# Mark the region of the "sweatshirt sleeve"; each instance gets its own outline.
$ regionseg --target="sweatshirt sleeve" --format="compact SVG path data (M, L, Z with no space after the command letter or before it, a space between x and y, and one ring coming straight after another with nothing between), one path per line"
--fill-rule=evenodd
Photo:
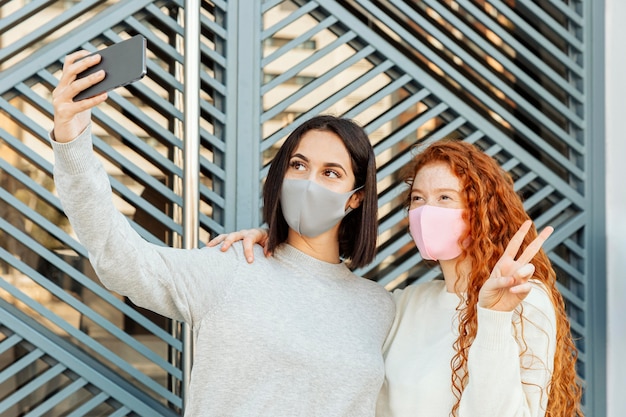
M208 313L212 307L221 300L232 283L238 263L239 251L222 252L208 248L188 250L164 247L147 242L132 228L126 217L119 212L113 204L111 187L103 165L94 153L91 138L91 126L71 142L61 143L51 140L55 158L54 175L56 187L64 210L79 240L88 250L91 263L104 287L128 297L136 304L170 318L186 322L192 325Z
M520 307L514 312L499 312L478 307L478 328L477 335L469 351L468 360L469 381L462 395L458 417L544 417L548 399L548 387L552 374L556 343L556 319L553 306L547 294L539 284L535 285Z

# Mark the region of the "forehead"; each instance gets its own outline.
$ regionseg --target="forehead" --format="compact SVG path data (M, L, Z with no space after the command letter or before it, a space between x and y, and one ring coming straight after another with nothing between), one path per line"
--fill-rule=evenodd
M342 139L334 132L317 130L311 130L304 133L294 151L293 154L301 154L308 158L326 162L341 163L345 164L351 161L350 155Z
M412 187L414 189L426 190L433 189L448 189L460 191L461 187L460 179L455 175L448 165L442 162L434 162L421 167L416 173Z

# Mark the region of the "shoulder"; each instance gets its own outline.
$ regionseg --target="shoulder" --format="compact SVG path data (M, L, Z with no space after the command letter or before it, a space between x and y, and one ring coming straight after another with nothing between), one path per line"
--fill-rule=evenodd
M209 268L214 271L229 271L233 273L236 271L244 271L248 268L257 271L268 267L268 263L272 263L271 259L265 257L262 247L255 245L254 250L254 262L248 263L246 259L242 242L238 241L233 243L226 251L222 251L219 246L213 247L206 246L200 249L201 261L205 268Z
M206 256L224 259L231 259L236 262L246 262L243 245L243 241L237 241L232 243L228 250L222 251L220 246L205 246L201 248L202 253ZM254 258L255 262L265 258L262 247L258 245L254 245L253 249L254 251Z
M430 280L432 281L422 282L410 285L402 289L396 289L392 291L393 298L397 305L403 305L408 303L419 302L420 300L429 299L442 293L445 289L445 284L443 280Z
M361 277L357 275L353 274L355 278L355 282L360 289L359 294L365 293L369 295L369 297L384 305L386 308L390 308L395 309L391 294L386 290L384 286L377 282L366 278Z

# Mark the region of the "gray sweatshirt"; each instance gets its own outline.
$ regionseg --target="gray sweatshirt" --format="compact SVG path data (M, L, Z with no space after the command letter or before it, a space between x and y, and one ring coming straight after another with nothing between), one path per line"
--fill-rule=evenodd
M381 349L394 315L393 301L383 287L376 283L356 276L343 263L333 264L319 261L286 244L281 245L270 258L266 258L259 247L255 247L255 263L247 264L240 243L225 252L212 248L188 250L168 248L148 243L136 233L127 220L113 205L110 184L102 165L92 151L91 132L90 127L74 140L64 144L52 141L55 157L55 183L65 211L79 239L89 252L91 261L103 285L111 290L128 297L136 304L170 318L188 323L193 330L195 345L193 367L185 411L186 417L199 416L290 416L374 416L377 396L385 375Z

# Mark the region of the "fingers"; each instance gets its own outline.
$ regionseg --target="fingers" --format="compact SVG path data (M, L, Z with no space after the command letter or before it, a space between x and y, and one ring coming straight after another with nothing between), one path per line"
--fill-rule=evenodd
M244 255L248 263L253 263L254 259L254 252L253 248L255 243L255 240L249 235L248 235L243 238Z
M529 293L532 287L532 283L528 281L533 277L535 270L534 265L529 263L524 265L517 270L513 275L512 279L512 283L509 290L512 294L523 295Z
M64 62L62 74L57 88L65 88L72 82L76 79L76 75L81 72L85 69L89 67L89 62L100 58L91 57L87 59L82 60L81 59L90 54L88 51L82 50L73 53L65 57ZM81 60L83 65L75 65L76 60Z
M213 247L221 244L220 251L225 252L236 242L241 240L244 250L244 255L248 263L252 263L254 260L254 251L253 247L257 240L250 230L241 230L243 231L233 232L226 234L220 234L208 242L207 246Z
M105 76L104 70L98 71L83 78L77 79L78 74L100 62L101 58L99 54L85 57L91 53L87 51L79 51L66 56L61 77L52 94L52 102L54 109L54 139L59 142L67 142L72 140L84 130L90 121L90 109L106 100L107 94L103 93L94 97L76 102L72 100L79 92L103 80Z
M246 229L226 234L221 234L209 241L206 245L211 247L221 245L220 250L225 251L229 249L234 242L241 240L244 251L244 255L248 263L252 263L254 260L254 245L258 243L262 246L266 257L271 256L271 252L268 251L266 244L267 244L268 232L264 229L260 229Z
M538 235L524 250L516 261L522 264L528 264L532 259L540 250L544 243L555 229L549 225L541 231ZM526 220L514 235L505 250L503 256L508 256L514 260L523 242L526 235L532 226L532 220Z
M221 241L221 245L220 250L223 252L227 251L232 245L235 242L242 239L243 238L239 236L235 237L234 235L240 235L240 233L238 232L232 232L234 233L230 233L224 237Z
M97 64L101 61L101 56L97 54L89 56L89 51L79 51L67 56L64 63L62 75L55 92L59 91L70 94L73 92L72 98L79 92L92 85L104 78L104 70L98 71L86 77L79 79L77 77L80 73Z
M524 240L524 238L530 229L532 222L531 220L527 220L522 224L518 230L513 236L507 246L504 252L503 257L508 256L514 260Z
M217 246L221 244L220 250L223 252L227 250L234 242L242 239L240 232L234 232L227 234L221 234L210 240L206 246L213 247Z
M223 241L226 236L225 234L221 234L217 236L209 241L206 245L210 247L214 247L216 246Z
M518 262L525 264L529 263L532 259L540 250L544 243L554 230L550 225L542 230L539 234L525 249L518 259Z
M535 271L535 268L533 264L529 263L522 265L518 270L514 271L513 278L514 278L516 282L529 280L533 275Z

